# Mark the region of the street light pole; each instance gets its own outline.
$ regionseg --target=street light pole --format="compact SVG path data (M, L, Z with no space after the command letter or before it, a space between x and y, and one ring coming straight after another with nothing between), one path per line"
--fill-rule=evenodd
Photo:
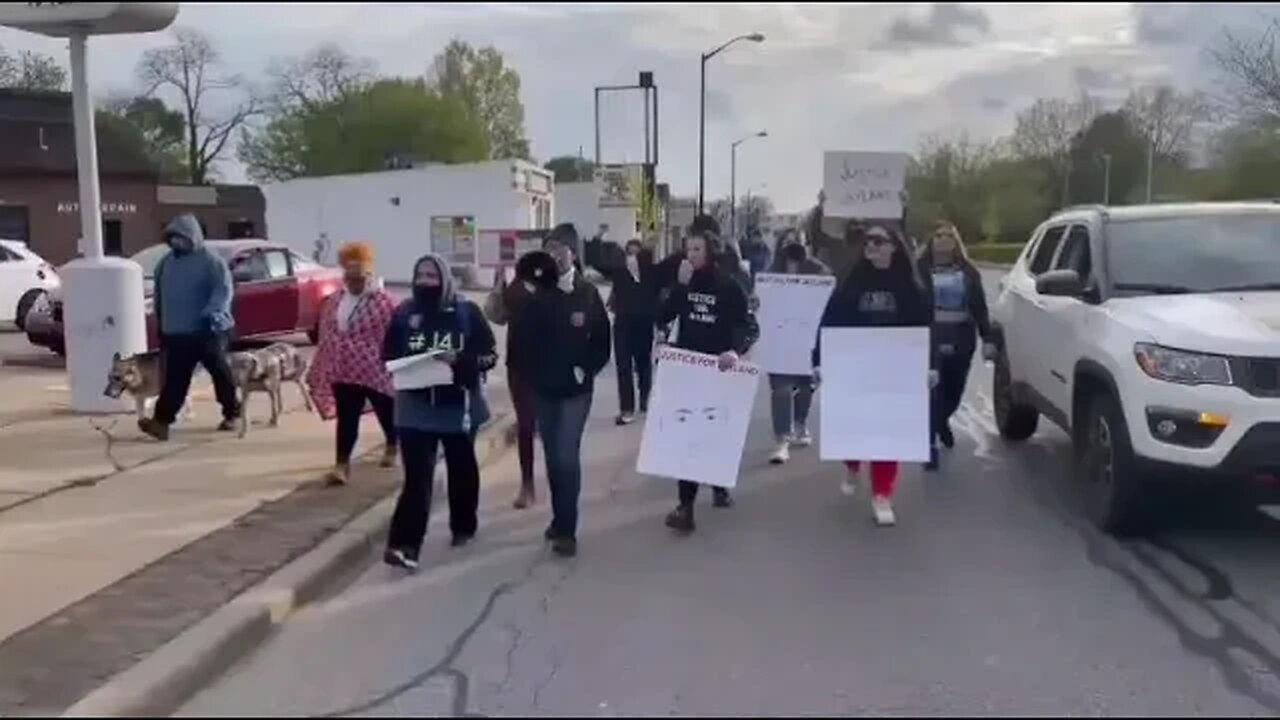
M1104 164L1104 205L1110 205L1110 192L1111 166L1112 156L1105 152L1102 156Z
M1149 138L1147 146L1146 169L1146 190L1145 195L1147 204L1152 203L1153 191L1153 171L1154 149L1154 138Z
M767 137L767 131L760 131L756 133L739 139L731 143L731 170L730 225L730 236L731 240L737 240L736 209L736 151L738 146L750 139L758 137Z
M697 209L697 213L702 214L704 210L705 188L705 121L706 89L706 64L713 57L735 43L744 40L760 43L766 38L759 32L746 35L740 35L729 40L712 50L701 55L700 76L700 106L699 129L699 175Z

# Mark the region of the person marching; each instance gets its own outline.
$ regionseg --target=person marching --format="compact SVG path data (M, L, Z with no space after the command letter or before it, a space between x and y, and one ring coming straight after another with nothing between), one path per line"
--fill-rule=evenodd
M382 467L394 467L398 446L395 428L392 381L381 359L382 344L396 307L395 301L373 274L374 255L370 246L364 243L346 243L338 251L339 263L344 273L344 289L326 299L320 312L319 339L314 357L306 377L306 385L321 419L336 419L335 465L327 477L330 485L343 485L349 481L351 456L358 438L360 418L369 407L373 409L385 438Z
M900 236L880 225L872 225L866 230L862 253L830 298L822 316L819 333L813 352L815 379L821 378L821 328L876 327L929 327L929 303L923 286L918 278L913 260ZM896 522L892 501L899 467L897 461L872 461L871 467L873 515L878 525L889 526ZM859 460L846 461L848 474L842 484L842 491L848 496L856 493L856 477L860 467ZM930 386L936 385L937 374L931 357Z
M518 510L524 509L536 502L536 490L534 480L534 442L536 431L536 407L534 390L528 377L519 370L519 364L541 351L540 344L522 348L517 346L516 339L522 335L516 328L523 320L524 311L539 287L554 288L559 273L555 261L546 252L534 251L523 254L515 264L515 280L508 285L503 271L498 271L494 290L486 301L485 314L496 325L508 325L506 345L507 384L516 417L518 454L522 484L512 507Z
M544 241L544 249L555 261L559 274L554 288L536 290L522 321L514 327L516 348L537 348L534 352L521 353L517 370L533 385L538 429L542 439L554 518L544 534L557 555L570 558L577 553L578 506L581 487L581 443L593 398L594 380L610 360L611 329L607 311L597 289L583 278L576 259L577 233L571 222L555 226Z
M747 295L739 281L728 274L716 259L722 257L718 238L709 231L688 237L685 250L686 257L678 267L675 285L665 300L659 314L659 323L676 323L674 347L700 353L718 356L720 370L728 370L749 350L758 337L758 327L750 310ZM678 484L679 505L666 517L666 526L688 534L695 529L694 506L699 487L698 483L682 480ZM713 487L713 502L716 507L725 508L732 506L732 498L727 488Z
M631 424L635 420L637 384L639 393L639 412L646 413L652 380L652 359L655 325L658 307L658 290L652 251L644 247L640 240L634 239L627 243L624 255L615 259L603 253L597 269L610 279L612 286L610 301L614 314L614 355L617 372L620 412L616 422L619 426Z
M813 393L813 377L805 375L770 374L772 428L779 446L769 460L774 464L782 464L790 460L790 446L807 447L813 443L807 424ZM806 275L831 275L830 270L819 260L809 257L807 250L795 232L789 232L781 238L782 244L768 272L779 274Z
M452 367L452 383L395 392L395 414L405 481L393 514L384 560L389 565L415 570L430 514L437 446L443 445L448 474L447 482L453 547L463 546L476 535L480 477L474 442L477 429L490 418L480 385L481 375L496 365L495 338L479 307L455 293L449 263L439 255L427 254L414 264L412 297L401 304L393 316L384 341L383 360L388 361L439 350L436 358Z
M939 459L938 442L948 449L954 447L955 440L949 422L962 401L978 336L984 343L991 343L991 330L987 304L981 274L969 258L963 241L956 227L948 222L940 222L922 252L920 272L932 290L933 312L931 340L938 363L938 384L932 395L932 418L931 457L926 469L937 469Z

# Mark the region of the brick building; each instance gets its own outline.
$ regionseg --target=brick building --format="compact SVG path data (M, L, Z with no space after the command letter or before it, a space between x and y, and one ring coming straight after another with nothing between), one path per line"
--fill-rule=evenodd
M77 256L80 226L75 141L70 94L6 90L0 89L0 238L23 241L51 263L60 264ZM97 125L97 138L102 207L104 248L108 254L128 256L158 241L160 228L174 215L192 211L200 220L210 237L265 237L265 200L257 186L216 185L200 186L163 183L158 170L141 145L104 124Z

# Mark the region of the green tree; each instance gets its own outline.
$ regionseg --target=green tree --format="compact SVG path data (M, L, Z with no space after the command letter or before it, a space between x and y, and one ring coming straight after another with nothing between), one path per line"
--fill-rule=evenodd
M138 144L149 157L162 176L168 179L184 178L189 176L185 149L186 123L182 113L167 106L159 98L142 96L112 98L107 101L97 115L98 123L110 123L120 135Z
M31 51L22 51L15 56L6 53L0 47L0 87L32 91L64 91L67 83L67 72L52 57Z
M1145 173L1146 138L1123 110L1099 114L1088 127L1073 139L1071 152L1070 203L1097 203L1124 204L1140 200L1138 196ZM1109 157L1110 176L1108 182L1108 161Z
M556 183L586 182L593 180L595 167L593 162L577 156L566 156L553 157L544 165L545 169L554 173Z
M492 159L517 158L526 159L530 158L530 145L525 133L524 108L520 97L521 83L518 71L507 65L501 52L492 46L474 48L464 41L454 38L435 58L431 68L432 86L442 95L460 100L485 131Z
M189 181L194 184L204 184L209 181L231 138L245 122L259 112L259 103L241 76L219 74L220 55L207 36L193 29L179 28L174 31L174 44L146 51L138 63L136 73L144 88L143 96L159 97L162 92L174 97L184 119L186 165ZM216 112L211 105L226 108Z
M489 156L484 130L473 121L466 108L454 98L443 97L420 80L384 79L344 98L330 101L306 111L297 109L274 119L256 133L247 133L239 155L256 181L282 180L294 177L364 172L384 169L395 159L423 162L456 163L478 161Z

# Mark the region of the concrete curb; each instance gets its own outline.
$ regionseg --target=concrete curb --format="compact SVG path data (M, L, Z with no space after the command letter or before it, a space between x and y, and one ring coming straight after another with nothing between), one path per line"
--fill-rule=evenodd
M394 494L375 504L315 547L185 631L124 672L118 674L67 709L61 717L124 717L167 716L206 685L208 681L268 639L278 622L314 600L337 579L357 565L380 545L389 525L395 502ZM515 442L516 428L513 412L498 418L476 438L477 459L482 467Z

